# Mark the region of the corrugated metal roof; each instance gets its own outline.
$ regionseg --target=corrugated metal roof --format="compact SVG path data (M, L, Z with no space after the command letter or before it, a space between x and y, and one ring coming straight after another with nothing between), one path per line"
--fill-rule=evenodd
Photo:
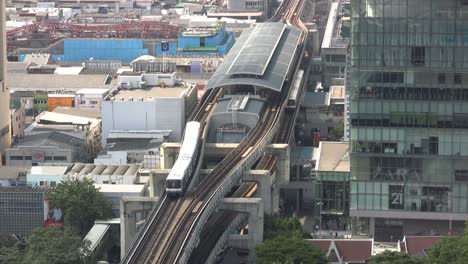
M19 186L13 186L11 187L0 187L0 193L42 193L47 194L53 191L54 189L55 188L47 187L39 187Z
M253 85L270 89L277 91L281 91L284 81L285 80L299 43L299 39L301 32L299 29L282 23L262 23L253 28L245 29L223 62L209 81L205 87L205 90L230 85Z

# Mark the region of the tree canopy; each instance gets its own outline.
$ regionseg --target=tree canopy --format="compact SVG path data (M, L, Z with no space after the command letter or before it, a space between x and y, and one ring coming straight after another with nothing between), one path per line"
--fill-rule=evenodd
M431 248L428 255L427 262L435 264L445 264L450 263L457 264L468 263L468 226L466 226L464 234L461 236L451 236L445 237L438 243Z
M68 229L63 230L56 227L41 228L36 229L27 241L26 247L22 246L16 242L14 245L5 246L0 249L0 263L17 264L83 264L87 261L86 256L88 249L89 241L84 242L79 235Z
M266 215L264 218L264 240L271 239L280 236L292 236L296 235L301 237L303 233L302 226L298 218L294 217L290 218L275 216L277 215L271 216Z
M422 258L416 257L411 256L405 253L386 250L382 253L373 256L369 262L371 264L423 264L424 262Z
M266 263L270 264L274 263L291 264L295 263L312 264L326 263L326 259L323 253L317 248L307 243L303 240L304 235L301 224L297 218L286 218L275 216L265 216L264 221L264 242L256 247L257 263L261 264Z
M256 248L257 259L257 263L261 264L282 263L293 263L312 264L327 263L326 259L320 249L307 244L302 237L296 236L287 237L282 236L267 240Z
M50 227L46 228L37 228L31 236L28 241L25 254L22 263L39 264L45 263L52 264L63 264L61 263L78 264L85 263L86 261L85 252L86 254L88 242L83 242L80 236L68 229L62 230L56 227Z
M112 217L112 209L110 205L99 191L95 187L92 180L86 178L83 180L70 180L64 181L51 193L50 197L56 207L63 209L65 226L77 230L80 236L84 237L93 225L96 219L106 219Z

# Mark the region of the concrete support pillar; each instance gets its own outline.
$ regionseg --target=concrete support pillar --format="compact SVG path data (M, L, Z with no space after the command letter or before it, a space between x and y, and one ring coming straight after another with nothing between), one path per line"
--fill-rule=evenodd
M144 220L144 217L140 217L143 219L137 219L137 213L142 213L149 212L159 198L157 197L122 197L120 201L120 222L121 220L120 229L121 258L123 258L126 252L130 246L135 237L137 230L137 225L136 227L138 221Z
M371 217L369 221L369 235L373 237L374 237L375 233L375 218L373 217Z
M155 169L150 172L150 177L149 181L150 189L150 196L154 197L155 196L160 197L165 190L165 182L167 177L170 172L170 169Z
M258 198L224 198L219 205L219 210L228 210L243 213L248 213L248 219L249 231L248 236L247 247L250 251L249 258L249 263L255 263L255 247L263 241L264 216L263 203L262 199ZM236 236L232 236L233 240L235 237L238 241L235 244L244 245L246 243L242 243L243 237L242 239Z
M269 145L266 151L268 155L275 155L277 160L276 179L276 183L281 185L290 183L289 182L290 176L290 148L288 144L271 144L273 145Z
M271 194L272 176L269 170L251 170L248 172L244 173L243 178L243 182L249 181L257 183L257 192L259 197L263 200L264 210L265 214L271 214L273 210L271 200Z
M279 213L279 205L280 189L278 184L273 184L272 189L271 201L272 205L272 213L277 214L275 213Z
M180 149L181 145L180 143L163 143L160 148L160 165L161 169L171 169L176 160L178 153Z

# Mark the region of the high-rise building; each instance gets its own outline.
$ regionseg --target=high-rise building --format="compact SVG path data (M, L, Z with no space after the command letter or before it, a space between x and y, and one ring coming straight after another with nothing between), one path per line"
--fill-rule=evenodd
M0 110L0 155L2 155L4 149L10 147L11 143L10 126L11 126L10 117L9 103L10 95L9 91L6 86L5 78L6 72L6 62L7 58L6 45L6 30L5 26L6 8L6 0L0 0L0 24L1 22L0 31L0 42L1 46L0 51Z
M404 235L445 234L463 229L463 221L468 220L468 0L351 0L351 89L350 93L351 107L350 114L351 126L350 141L351 175L350 214L353 218L354 232L375 235L377 240L397 240Z

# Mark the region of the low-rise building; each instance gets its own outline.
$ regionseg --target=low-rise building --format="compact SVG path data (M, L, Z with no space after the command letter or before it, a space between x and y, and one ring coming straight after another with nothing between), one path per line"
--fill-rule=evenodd
M102 106L102 142L103 146L107 143L107 139L112 130L121 130L125 131L134 130L146 131L151 130L172 130L168 140L176 141L180 141L187 118L191 114L197 103L197 85L190 83L184 83L173 87L159 86L142 89L129 89L131 90L117 89L113 90L105 99Z
M75 95L71 93L69 94L56 93L54 94L48 94L48 111L53 111L55 108L60 107L75 107Z
M97 119L76 116L50 112L44 112L36 117L36 121L27 128L25 132L25 137L14 145L9 149L5 150L6 164L12 166L31 166L40 163L69 163L75 161L86 160L97 153L99 149L100 133L100 127L101 121Z
M110 89L83 89L76 92L75 102L75 106L77 107L84 108L100 108L102 104L102 101L107 94L109 90Z
M24 167L0 166L0 187L5 187L16 186L25 185L26 181L26 176L28 172L28 168Z

